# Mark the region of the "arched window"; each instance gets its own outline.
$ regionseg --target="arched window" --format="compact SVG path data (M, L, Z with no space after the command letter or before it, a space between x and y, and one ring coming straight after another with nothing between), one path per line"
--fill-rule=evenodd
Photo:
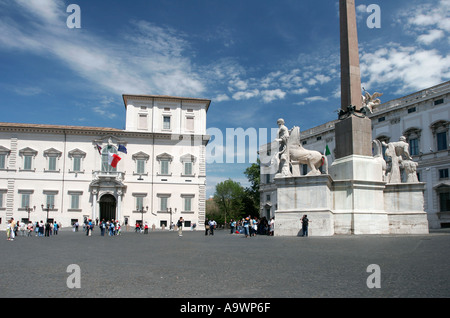
M446 150L448 149L448 136L449 126L450 122L443 120L433 123L430 128L431 128L433 136L435 140L436 149L437 151Z
M109 158L108 153L115 154L117 154L117 150L116 147L110 144L109 144L105 146L102 151L102 156L101 171L104 172L117 172L117 168L113 168L109 163Z

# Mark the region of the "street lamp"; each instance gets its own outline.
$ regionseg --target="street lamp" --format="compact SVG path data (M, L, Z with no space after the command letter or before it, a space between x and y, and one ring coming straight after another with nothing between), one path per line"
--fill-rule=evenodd
M137 206L137 211L140 212L141 212L141 229L144 223L143 214L147 212L148 211L148 207L147 205L145 211L143 206L141 207Z
M35 206L32 208L28 206L25 207L25 208L28 214L28 222L30 222L30 212L33 210L34 211L36 207Z
M171 208L167 208L167 212L170 213L170 220L169 229L172 230L172 208L170 207ZM177 210L177 209L176 207L175 210L175 214Z
M47 207L45 209L47 212L47 219L46 219L48 223L49 216L49 212L51 208L52 210L54 209L54 205L47 204ZM42 203L41 207L44 211L44 203L43 205Z

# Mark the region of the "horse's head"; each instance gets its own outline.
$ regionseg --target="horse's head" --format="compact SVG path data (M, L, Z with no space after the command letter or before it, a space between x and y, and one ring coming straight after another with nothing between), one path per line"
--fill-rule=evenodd
M294 126L290 132L289 140L288 141L288 145L300 145L300 129L298 126Z

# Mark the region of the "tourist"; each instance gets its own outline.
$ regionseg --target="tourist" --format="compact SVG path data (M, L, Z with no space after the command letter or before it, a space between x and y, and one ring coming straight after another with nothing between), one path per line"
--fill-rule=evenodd
M101 237L102 236L104 236L106 225L104 220L103 218L100 224Z
M114 227L114 222L111 221L110 223L109 232L109 236L114 236L114 231L115 225Z
M91 219L89 219L86 225L86 234L87 236L91 236L93 228L93 224Z
M22 220L20 223L20 228L21 236L25 236L26 226L26 225Z
M244 232L246 239L249 235L249 231L250 221L249 217L246 217L243 221Z
M208 218L205 218L205 224L204 222L205 228L205 236L207 236L209 232L210 227Z
M54 235L57 235L58 233L59 226L56 221L55 223L54 221L53 227L53 231Z
M144 234L148 234L148 227L149 229L148 224L146 220L144 227Z
M231 219L230 222L230 234L234 234L236 230L236 221L233 219Z
M15 223L14 218L11 218L10 221L10 239L13 240L14 240L15 236Z
M7 228L6 232L8 242L9 241L11 240L11 220L8 220Z
M251 220L251 228L252 232L251 236L256 236L257 230L258 228L257 223L258 225L258 220L256 216L255 218Z
M209 222L209 229L210 235L214 235L214 230L217 224L214 219L211 219Z
M307 217L307 215L304 215L301 220L302 224L302 236L306 236L307 238L308 234L308 226L310 221L309 220Z
M274 234L274 217L272 217L270 221L269 234L269 236L273 236Z
M47 222L45 224L45 233L44 235L45 237L49 237L50 233L50 225L47 219Z
M39 237L43 237L44 235L44 224L42 220L39 223L39 228L38 235Z
M32 236L33 228L33 224L30 220L27 226L27 236L30 237Z
M182 229L184 220L181 216L177 223L178 231L178 236L182 236Z

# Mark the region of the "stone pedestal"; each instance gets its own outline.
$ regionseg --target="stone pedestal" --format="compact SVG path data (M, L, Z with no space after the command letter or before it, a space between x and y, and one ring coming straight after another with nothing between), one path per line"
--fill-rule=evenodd
M425 183L399 183L397 184L387 184L384 193L384 201L385 209L387 213L389 221L389 231L393 234L429 234L429 226L427 217L427 213L423 211L424 203L424 197Z
M278 207L275 218L275 230L274 232L276 236L296 236L301 235L301 217L306 214L311 221L309 225L309 236L330 236L334 234L334 222L332 210L333 201L332 198L332 181L329 175L320 175L318 176L306 176L282 178L275 178L277 190Z
M352 155L335 160L329 170L333 181L335 228L335 234L389 234L388 217L384 205L384 194L385 184L382 179L382 167L381 163L372 157L356 155Z
M335 127L336 147L336 158L339 159L351 155L372 156L372 137L371 120L366 117L362 118L352 115L336 123Z

